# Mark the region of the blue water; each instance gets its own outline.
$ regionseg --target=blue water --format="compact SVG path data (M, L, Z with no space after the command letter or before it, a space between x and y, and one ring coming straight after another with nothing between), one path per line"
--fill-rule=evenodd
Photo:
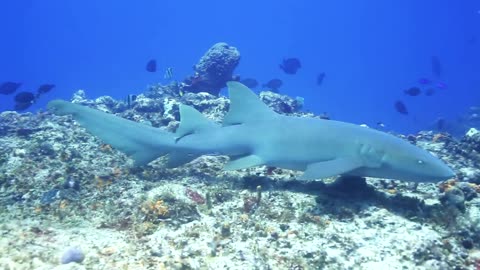
M480 104L480 2L472 0L454 1L445 0L361 1L347 0L315 1L223 1L147 0L134 2L126 1L31 1L1 1L0 83L7 80L22 82L22 90L34 90L42 83L55 83L57 87L31 107L32 112L44 107L48 101L55 98L69 99L77 89L85 89L89 98L105 95L121 98L130 93L141 93L148 85L166 81L163 76L164 68L173 67L175 79L181 80L192 73L192 67L211 45L221 41L238 48L242 58L236 72L244 77L253 77L264 83L273 78L281 78L284 82L281 92L289 95L305 97L305 108L318 113L327 112L333 119L372 125L381 120L390 129L405 133L427 128L439 116L455 119L471 106ZM432 78L430 58L437 55L443 70L441 81L449 86L430 97L411 97L403 95L403 90L414 85L420 77ZM277 67L284 57L299 57L303 66L296 75L285 74ZM407 116L397 113L392 106L396 99L402 99L411 113ZM158 73L145 72L145 63L152 58L158 59ZM12 96L1 95L0 111L13 108ZM316 75L323 71L327 74L321 87L316 85Z

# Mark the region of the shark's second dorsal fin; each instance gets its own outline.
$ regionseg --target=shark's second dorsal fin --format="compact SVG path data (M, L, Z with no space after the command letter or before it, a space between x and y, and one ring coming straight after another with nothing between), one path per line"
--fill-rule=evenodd
M192 107L185 105L181 104L179 105L180 117L180 124L175 133L176 137L176 141L187 135L200 132L200 131L205 129L218 127L216 126L218 125L208 119L198 111Z
M230 108L223 121L223 126L233 125L240 124L251 121L262 120L275 117L277 114L258 98L258 96L247 87L239 82L233 81L229 81L227 85L229 89L230 104Z

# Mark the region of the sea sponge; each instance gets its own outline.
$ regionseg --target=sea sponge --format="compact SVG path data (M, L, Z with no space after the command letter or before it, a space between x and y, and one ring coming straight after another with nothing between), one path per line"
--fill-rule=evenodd
M62 256L61 255L60 262L63 264L67 264L73 262L80 263L84 260L85 256L82 250L77 247L68 247L70 248L66 249Z

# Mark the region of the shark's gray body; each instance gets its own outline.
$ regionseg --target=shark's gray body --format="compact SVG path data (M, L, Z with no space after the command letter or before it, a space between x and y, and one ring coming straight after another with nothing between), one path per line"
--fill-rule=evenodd
M236 82L229 82L231 104L230 109L221 127L209 121L193 108L184 105L180 106L181 123L175 134L170 133L85 107L63 101L52 101L48 106L60 114L70 114L93 134L98 136L107 143L132 156L138 165L145 164L161 156L169 154L169 165L173 167L181 165L201 155L208 154L219 154L229 156L231 160L224 166L228 171L261 165L265 165L295 170L304 171L300 179L315 179L338 175L365 176L415 181L439 181L453 177L454 173L449 167L426 151L392 135L372 129L338 121L304 118L280 115L272 111L245 86Z

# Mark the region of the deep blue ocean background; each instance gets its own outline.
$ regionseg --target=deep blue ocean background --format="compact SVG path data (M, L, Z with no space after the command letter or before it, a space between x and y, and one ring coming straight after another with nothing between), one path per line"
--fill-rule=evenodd
M164 68L173 67L175 80L182 80L192 73L192 67L213 44L223 41L238 48L241 54L241 61L235 73L245 77L253 77L263 83L273 78L279 78L285 81L280 93L305 97L305 109L318 113L327 112L333 119L374 126L378 120L386 124L387 129L407 133L429 128L430 124L440 116L455 120L471 106L480 106L480 2L472 0L453 1L449 0L355 1L338 0L322 1L219 1L153 0L135 1L1 1L0 81L17 81L22 83L22 90L34 90L42 83L54 83L57 87L31 107L31 111L43 109L48 101L55 98L69 99L76 90L84 89L90 99L107 94L122 100L127 94L142 93L150 83L167 82L163 77ZM443 71L441 81L448 85L433 96L408 97L402 91L416 85L419 78L432 78L431 56L439 57ZM277 67L285 57L298 57L303 66L296 75L285 74ZM403 100L410 110L410 115L402 115L395 111L392 104L398 99ZM0 111L13 109L12 96L0 95ZM145 63L152 58L157 59L158 73L145 72ZM316 77L321 71L327 74L321 86L316 85Z

